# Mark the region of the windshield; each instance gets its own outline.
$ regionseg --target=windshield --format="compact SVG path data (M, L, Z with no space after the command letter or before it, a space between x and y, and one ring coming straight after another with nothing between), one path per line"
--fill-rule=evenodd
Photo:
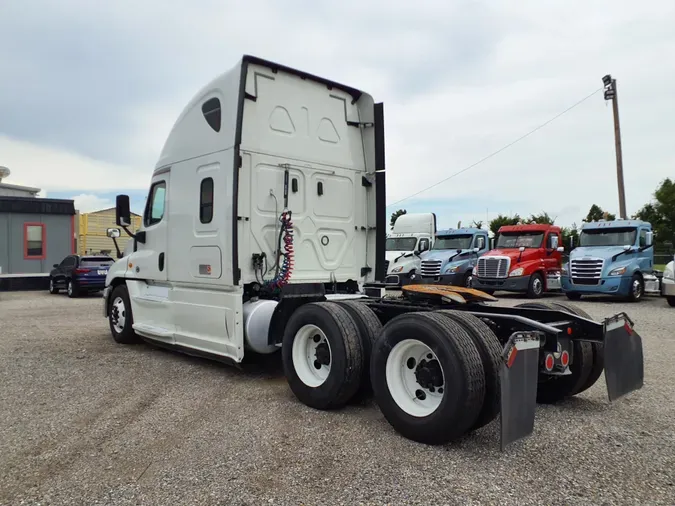
M613 229L607 229L585 230L580 234L579 245L587 247L606 246L615 246L634 245L637 233L637 229L633 228L617 228Z
M108 257L90 257L86 258L82 258L79 266L86 267L109 266L113 264L114 260Z
M499 234L496 247L499 248L518 248L522 247L529 248L540 248L544 236L544 232L537 231L535 232L510 232Z
M415 248L417 242L417 238L413 237L400 237L398 238L388 238L386 242L386 251L413 251Z
M437 237L433 245L432 250L450 250L467 249L471 246L472 235L453 235L451 236L441 236Z

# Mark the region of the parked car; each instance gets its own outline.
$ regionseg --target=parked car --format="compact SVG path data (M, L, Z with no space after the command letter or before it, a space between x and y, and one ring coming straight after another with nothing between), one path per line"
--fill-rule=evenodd
M60 290L64 289L69 297L73 298L85 292L89 293L104 290L105 282L109 267L115 262L112 257L105 255L69 255L59 264L54 264L49 279L49 292L56 295Z

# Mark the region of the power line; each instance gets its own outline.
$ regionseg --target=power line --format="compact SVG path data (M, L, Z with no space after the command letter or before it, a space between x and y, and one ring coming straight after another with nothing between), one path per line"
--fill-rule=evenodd
M438 182L413 194L386 206L388 208L396 205L404 201L416 196L445 182L452 178L473 168L503 151L524 139L549 124L563 115L581 104L603 89L602 86L574 104L542 124L496 151L486 156L478 161Z

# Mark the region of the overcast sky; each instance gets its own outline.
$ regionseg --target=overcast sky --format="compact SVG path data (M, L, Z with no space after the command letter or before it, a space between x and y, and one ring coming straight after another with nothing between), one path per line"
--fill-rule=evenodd
M362 88L384 103L389 205L462 169L520 137L602 86L601 77L608 72L618 79L628 213L633 213L646 202L661 179L675 175L675 93L675 4L672 0L591 2L529 0L428 2L280 0L170 0L95 2L88 0L26 0L2 2L0 9L0 163L13 170L9 182L41 187L48 197L74 198L82 212L112 206L116 192L129 192L137 209L143 202L149 179L165 138L186 102L212 77L232 67L245 52ZM593 202L615 213L618 205L611 106L598 93L554 122L478 166L430 190L387 209L406 208L410 212L436 211L442 227L494 217L498 213L548 211L561 225L580 222Z

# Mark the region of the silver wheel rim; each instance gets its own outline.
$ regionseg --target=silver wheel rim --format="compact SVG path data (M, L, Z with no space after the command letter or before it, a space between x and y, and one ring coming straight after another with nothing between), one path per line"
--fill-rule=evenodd
M636 299L640 297L641 295L641 290L640 281L637 279L633 281L633 295Z
M472 283L472 275L469 275L467 278L465 285L465 287L470 288Z
M295 371L301 381L307 386L316 388L323 384L329 376L331 368L332 360L330 345L325 334L318 326L311 324L307 324L300 328L296 333L292 347L292 360Z
M124 302L122 298L118 296L113 301L111 308L111 322L116 333L120 334L124 330L126 319L125 306Z
M71 281L68 281L67 289L67 293L70 295L72 295L73 292L72 283Z
M542 290L542 283L540 279L539 278L535 278L533 282L533 290L535 294L540 294Z
M443 400L445 389L444 373L436 355L427 345L416 339L405 339L395 345L388 356L385 368L386 382L391 396L401 410L414 417L427 417L437 410ZM428 382L429 378L428 374L420 375L420 370L436 361L435 374L440 370L440 383L435 380L435 386L430 386Z
M54 290L54 284L53 279L50 279L49 284L49 290L53 292Z

